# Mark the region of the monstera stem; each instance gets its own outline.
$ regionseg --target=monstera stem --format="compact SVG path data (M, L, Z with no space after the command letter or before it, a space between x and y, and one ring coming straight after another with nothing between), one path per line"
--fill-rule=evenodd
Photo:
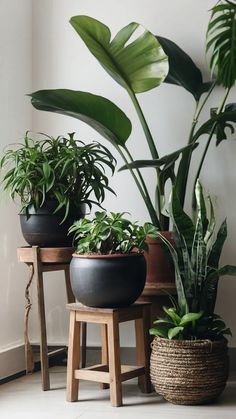
M157 215L153 206L150 199L149 195L147 196L145 192L145 188L143 188L142 181L138 178L133 169L129 168L129 162L121 148L117 144L113 143L114 146L121 156L124 161L126 165L129 169L131 174L142 197L148 211L151 221L153 225L160 229L160 224Z
M210 133L200 162L197 172L194 182L194 186L193 190L194 192L197 179L199 178L200 174L206 155L212 138L215 132L215 129L217 125L217 123L216 121L213 125ZM220 106L217 111L217 115L221 113L223 111L225 103L230 92L231 88L228 88L223 98L223 100ZM195 194L193 191L192 199L192 206L194 210L196 206L196 201Z
M132 90L128 90L129 95L131 99L136 111L142 127L147 141L150 152L151 155L153 159L158 159L159 155L157 151L156 146L143 113L136 96L133 92ZM161 204L160 199L157 205L157 213L159 228L161 227L161 221L162 217L161 210ZM157 188L159 188L160 184L160 171L158 167L154 170L156 171L157 181ZM159 196L160 198L160 193Z

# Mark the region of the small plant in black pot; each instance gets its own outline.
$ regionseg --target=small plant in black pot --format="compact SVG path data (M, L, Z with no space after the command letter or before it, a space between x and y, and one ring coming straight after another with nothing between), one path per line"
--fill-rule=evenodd
M125 218L125 213L116 213L96 212L94 219L81 219L73 224L69 230L70 233L74 233L74 241L77 246L76 252L73 256L70 267L71 273L71 283L74 294L78 301L88 306L99 307L118 307L130 305L141 295L145 284L146 274L146 264L143 252L147 247L145 240L147 236L156 237L156 228L147 222L143 227Z
M66 245L71 244L72 239L67 235L69 226L77 219L84 216L86 204L91 210L92 203L100 206L104 199L106 190L111 191L108 184L108 179L105 173L105 168L109 168L114 173L115 160L107 148L95 142L86 145L81 141L76 140L74 132L65 137L59 136L55 138L42 134L41 140L33 140L27 131L23 144L16 144L5 149L4 154L0 161L0 167L3 175L2 180L4 187L9 193L12 199L20 198L21 206L20 218L23 236L30 245L48 246L53 245Z
M165 316L156 320L150 333L155 336L152 344L151 367L151 378L157 392L169 401L179 404L200 404L212 401L220 395L226 384L228 373L227 341L225 336L231 334L224 322L215 312L215 306L219 280L221 276L230 275L236 276L236 266L231 265L219 266L220 257L227 234L226 219L215 233L216 222L212 203L210 197L207 205L201 186L198 180L195 191L197 207L196 216L193 221L183 210L175 190L173 190L170 206L170 214L173 224L173 232L175 243L175 248L162 234L157 233L171 253L175 269L175 279L177 294L177 300L171 299L173 304L172 308L164 308Z

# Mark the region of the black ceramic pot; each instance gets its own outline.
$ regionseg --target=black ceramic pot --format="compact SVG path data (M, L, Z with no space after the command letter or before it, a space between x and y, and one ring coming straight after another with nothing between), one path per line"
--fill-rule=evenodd
M70 274L72 290L77 300L86 306L110 308L127 306L135 302L142 292L144 288L146 277L146 262L143 254L133 253L128 254L96 255L80 255L74 254L70 266Z
M22 233L24 238L28 244L32 246L36 245L42 247L51 247L72 246L72 235L68 236L68 228L72 225L74 221L83 217L86 209L82 206L79 208L71 206L67 219L61 224L60 224L64 216L64 211L62 210L55 213L54 212L57 205L55 201L52 200L47 202L40 208L36 212L33 206L29 208L29 217L27 218L26 214L19 214Z

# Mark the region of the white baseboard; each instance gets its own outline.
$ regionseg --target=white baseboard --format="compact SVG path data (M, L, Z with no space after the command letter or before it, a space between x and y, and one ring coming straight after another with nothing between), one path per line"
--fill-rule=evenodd
M25 370L25 358L24 345L20 345L0 352L0 380L18 373Z

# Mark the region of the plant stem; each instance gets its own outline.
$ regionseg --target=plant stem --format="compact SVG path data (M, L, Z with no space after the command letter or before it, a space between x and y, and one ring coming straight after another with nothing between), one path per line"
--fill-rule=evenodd
M156 213L151 201L150 197L145 194L145 190L143 187L142 183L138 178L135 173L133 169L129 168L131 174L144 201L153 225L160 229L160 224ZM122 150L117 144L113 143L114 146L121 156L127 166L129 166L129 163L125 155Z
M139 169L136 169L140 182L143 188L144 192L146 196L145 204L146 204L148 211L150 215L151 219L155 219L156 217L156 221L158 220L156 212L151 200L150 196L145 183L142 175ZM127 154L130 159L131 163L132 162L134 161L127 147L126 146L124 147ZM157 223L155 222L154 226L155 225L157 228ZM152 213L152 217L151 215Z
M212 127L211 131L209 135L208 140L203 153L197 172L194 182L193 191L192 202L192 206L194 210L196 206L195 194L194 193L196 183L198 178L199 178L200 174L206 155L212 138L215 132L215 129L217 125L217 122L215 122ZM217 115L219 115L222 111L223 109L228 96L231 88L228 88L223 98L223 100L220 106L217 111Z
M143 129L148 145L150 152L151 155L153 159L158 159L159 157L153 138L150 131L143 113L135 94L134 94L132 90L128 90L129 95L133 103L139 119ZM159 198L160 194L159 193L156 213L159 220L158 223L160 227L161 225L162 216L161 211L161 203ZM157 188L160 189L160 171L158 167L154 170L156 171L157 181Z

